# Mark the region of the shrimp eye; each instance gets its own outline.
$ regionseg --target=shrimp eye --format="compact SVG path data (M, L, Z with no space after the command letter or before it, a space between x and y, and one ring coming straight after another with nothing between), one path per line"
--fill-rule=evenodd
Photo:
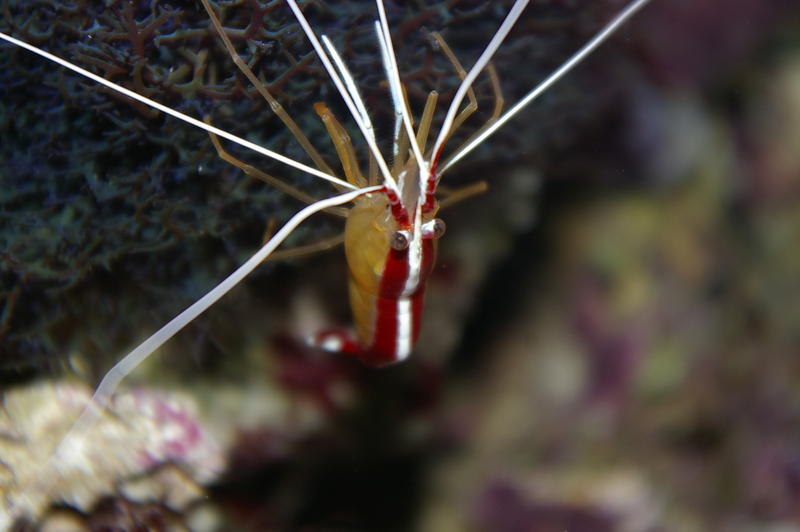
M428 222L422 226L422 234L423 238L430 239L438 239L443 236L446 230L446 224L442 219L436 218Z
M410 241L408 231L397 231L391 236L390 245L394 250L401 251L406 250L409 246Z

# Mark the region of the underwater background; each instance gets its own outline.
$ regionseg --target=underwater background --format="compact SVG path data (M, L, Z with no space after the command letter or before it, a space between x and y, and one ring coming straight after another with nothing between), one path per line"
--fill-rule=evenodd
M800 7L792 0L654 0L591 58L446 175L444 186L487 180L490 190L441 213L448 225L428 292L422 337L411 361L381 371L307 348L301 339L311 326L349 323L342 250L267 264L169 343L127 380L110 408L87 433L80 452L52 465L47 458L110 365L249 257L275 222L284 221L302 205L220 160L206 134L134 104L21 50L0 45L0 373L4 399L0 419L0 526L16 530L237 530L745 531L800 531L800 109ZM305 162L305 156L229 59L198 1L1 1L0 29L181 110ZM324 100L342 120L347 115L284 2L257 0L218 1L214 3L238 50L337 170L335 154L312 106ZM504 16L511 1L386 2L409 103L418 110L432 88L443 93L436 125L459 80L445 57L431 45L430 32L439 30L465 67L471 65ZM534 1L494 61L508 107L588 40L626 2ZM393 120L370 25L376 16L372 2L303 2L313 27L332 38L353 69L380 131ZM326 185L226 144L233 154L322 198L332 190ZM482 75L475 87L480 108L450 145L456 146L487 119L495 102L488 78ZM301 227L288 246L312 242L341 231L338 218L322 215Z

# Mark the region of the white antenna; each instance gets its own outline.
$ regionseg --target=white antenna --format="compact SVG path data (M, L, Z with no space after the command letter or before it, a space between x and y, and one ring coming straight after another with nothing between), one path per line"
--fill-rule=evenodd
M363 102L357 106L328 56L302 12L297 5L295 0L286 0L302 28L346 104L369 146L380 168L386 186L394 192L396 197L400 197L399 189L376 143L373 132L361 118L359 107L363 109ZM352 96L360 100L360 97L357 92ZM342 61L343 72L347 72ZM345 75L349 77L349 72Z
M375 141L374 127L358 90L357 85L341 57L338 53L333 44L327 36L322 35L321 39L343 79L343 81L352 101L356 108L361 119L364 123L366 130L369 134L371 140Z
M180 112L114 83L59 57L21 41L4 33L0 32L0 39L4 40L38 55L128 97L206 131L250 149L256 152L300 170L331 182L348 189L355 190L355 186L334 176L311 167L251 142Z
M314 214L330 207L341 205L352 201L363 195L383 190L383 186L374 186L359 189L319 201L307 206L294 215L274 236L242 265L198 300L176 316L119 361L106 373L93 395L90 402L64 436L41 470L46 472L51 461L60 459L60 454L64 449L64 445L71 441L74 436L93 424L108 402L121 381L161 346L231 290L272 254L275 250L301 223Z
M419 168L420 196L424 196L424 185L427 180L428 172L428 165L424 159L411 124L410 111L406 105L403 95L402 86L384 6L382 0L376 0L381 23L375 22L376 35L380 44L385 70L390 87L395 108L395 113L400 113Z
M488 63L516 22L530 0L516 0L505 19L475 64L462 81L453 99L432 151L434 158L438 155L448 135L454 121L456 113L468 90L480 72Z
M650 0L636 0L621 12L566 62L532 90L516 104L506 112L495 122L456 153L450 157L447 163L438 173L442 173L473 150L517 114L521 110L538 97L571 70L613 34L617 29Z

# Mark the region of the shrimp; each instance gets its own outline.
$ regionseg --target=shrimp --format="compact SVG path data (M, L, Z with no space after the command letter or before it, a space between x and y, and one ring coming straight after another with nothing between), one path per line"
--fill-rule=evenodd
M220 156L227 157L217 138L223 139L333 184L339 194L317 201L279 179L272 182L309 204L291 217L245 263L121 359L104 375L91 400L50 456L52 462L69 452L72 439L92 425L110 400L121 381L154 352L276 253L277 248L308 218L323 211L335 212L349 203L344 241L349 277L349 293L355 324L355 334L340 330L322 331L308 341L323 350L350 354L370 366L381 366L405 360L412 352L419 333L426 282L435 264L436 242L444 233L444 223L437 217L441 206L436 194L443 175L499 130L591 53L650 0L634 0L565 63L503 113L499 108L489 121L458 148L444 157L445 145L463 121L461 106L474 84L526 8L529 0L516 0L475 64L463 75L434 141L428 146L428 136L436 104L436 92L432 92L416 130L395 55L392 35L382 0L377 0L374 24L376 48L381 56L395 122L391 165L380 149L376 129L348 66L328 36L317 36L295 0L286 1L358 128L368 148L369 159L378 171L361 172L352 142L330 108L320 103L316 109L331 137L345 172L345 180L333 174L329 167L320 161L311 145L264 87L238 58L229 40L226 45L235 62L257 87L318 166L310 166L235 135L219 127L159 103L2 32L0 39L32 52L135 101L208 132ZM208 1L201 0L224 42L228 39ZM229 155L227 159L247 172L258 173ZM48 489L46 479L36 489Z

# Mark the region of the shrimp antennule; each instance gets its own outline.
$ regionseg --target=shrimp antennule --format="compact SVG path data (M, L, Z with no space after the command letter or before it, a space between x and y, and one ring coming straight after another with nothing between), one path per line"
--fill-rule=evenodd
M389 196L394 206L399 206L399 212L406 212L402 204L398 187L396 181L391 174L387 164L378 147L375 138L373 128L354 83L352 93L348 88L329 57L295 0L286 0L306 35L317 53L319 58L348 108L354 120L357 124L379 166L386 187L390 192ZM343 61L340 62L342 75L347 79L351 77Z
M488 63L527 6L530 0L516 0L505 19L467 75L462 81L452 101L432 151L432 168L427 180L425 193L426 197L425 206L426 210L432 209L435 204L435 190L441 173L435 170L444 144L448 137L458 109L466 94L479 74Z
M419 170L419 179L424 179L428 172L428 166L423 156L411 123L410 112L403 97L400 76L384 6L382 0L377 0L380 22L375 21L375 27L382 54L383 61L392 95L396 113L399 112L406 130ZM420 191L424 190L420 186Z
M531 90L516 104L509 109L493 123L449 158L443 165L439 173L441 174L487 139L512 118L563 77L604 42L625 22L651 0L636 0L631 3L604 27L588 42L584 45L571 57L545 79Z

